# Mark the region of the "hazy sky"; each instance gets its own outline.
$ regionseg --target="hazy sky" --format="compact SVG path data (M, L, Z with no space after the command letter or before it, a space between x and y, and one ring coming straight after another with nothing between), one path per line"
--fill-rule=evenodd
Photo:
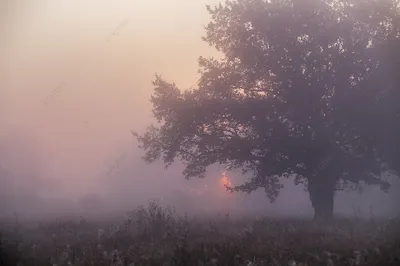
M6 28L6 60L7 76L0 103L3 109L0 119L1 134L8 135L20 130L37 139L40 149L39 157L48 176L55 175L60 172L72 179L92 176L123 147L133 140L129 129L141 130L150 123L150 107L149 98L152 91L152 81L156 72L175 82L182 88L193 86L197 79L197 58L201 55L212 55L216 52L200 39L205 34L204 27L210 19L204 5L220 2L216 0L167 0L99 1L8 1Z
M80 194L105 185L98 180L99 174L124 150L128 150L135 146L130 129L141 131L151 122L151 116L149 99L153 88L151 83L155 73L159 73L169 81L174 81L182 89L195 85L197 78L197 60L199 56L217 55L216 51L200 39L205 33L204 26L209 22L210 18L205 8L206 4L217 4L220 0L180 0L80 1L64 0L30 1L10 0L1 2L1 14L0 32L6 42L0 42L1 60L0 69L5 75L0 76L0 140L12 143L8 163L19 163L27 169L29 175L34 164L43 178L51 178L64 192ZM151 189L152 184L164 178L160 186L170 189L184 180L182 176L171 176L159 166L148 166L155 174L149 174L139 162L131 163L125 161L134 177L127 175L125 180L120 180L115 189L125 188L125 193L132 194L134 189L138 193L146 194L150 191L139 187L130 189L136 178L140 184L147 180L147 188ZM286 191L278 200L295 209L299 207L291 202L303 203L310 208L307 195L299 187L295 193L291 190ZM23 169L17 165L12 167L15 171Z

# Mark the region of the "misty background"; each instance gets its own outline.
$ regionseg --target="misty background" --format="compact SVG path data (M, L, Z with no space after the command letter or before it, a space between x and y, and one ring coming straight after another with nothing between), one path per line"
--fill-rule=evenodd
M141 132L152 122L150 98L153 88L151 82L157 73L175 82L179 88L191 88L199 78L197 60L199 56L218 56L217 52L201 40L209 19L205 4L216 5L221 0L142 0L114 2L110 1L17 1L2 2L2 31L1 53L6 60L1 61L0 95L0 216L9 216L15 212L35 215L71 212L87 213L117 211L128 211L152 199L158 199L182 211L203 212L209 211L252 212L262 212L273 215L313 215L308 195L302 186L295 186L291 180L284 180L285 187L275 203L270 204L263 191L249 195L242 193L228 194L220 181L224 169L217 166L210 169L206 178L201 180L185 180L181 173L183 168L178 162L165 171L162 163L147 165L140 159L143 154L132 135L131 130ZM335 199L335 212L352 215L356 212L362 215L387 215L395 208L399 199L396 192L400 186L398 179L393 179L393 187L386 194L377 187L360 185L356 188L360 193L339 192ZM239 183L246 178L238 173L227 173L231 183Z

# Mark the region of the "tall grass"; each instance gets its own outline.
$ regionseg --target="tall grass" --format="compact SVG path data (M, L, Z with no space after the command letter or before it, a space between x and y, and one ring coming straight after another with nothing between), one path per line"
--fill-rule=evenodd
M33 265L37 266L56 265L97 265L207 265L297 265L400 265L400 219L396 218L383 221L354 219L341 219L328 226L318 225L302 220L279 220L260 216L253 219L231 219L228 214L219 215L211 219L196 219L178 215L171 206L162 206L158 201L151 201L148 206L142 206L127 214L125 218L117 220L111 224L103 222L81 220L60 220L38 224L33 227L16 221L12 224L1 225L0 265Z

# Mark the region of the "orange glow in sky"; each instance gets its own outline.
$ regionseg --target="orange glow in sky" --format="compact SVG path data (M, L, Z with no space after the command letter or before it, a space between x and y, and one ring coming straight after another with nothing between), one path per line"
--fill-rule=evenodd
M229 179L225 171L224 173L223 171L222 176L220 180L221 185L225 188L227 186L232 186L232 184Z

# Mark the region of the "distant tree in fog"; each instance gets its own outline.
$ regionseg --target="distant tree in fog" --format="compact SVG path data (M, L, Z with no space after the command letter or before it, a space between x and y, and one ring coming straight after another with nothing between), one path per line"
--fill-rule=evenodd
M223 60L200 58L199 63L201 76L197 88L181 91L174 84L166 81L157 75L153 83L155 88L151 101L153 105L153 114L159 123L150 127L143 135L134 134L145 151L145 161L150 162L160 159L168 166L178 159L184 163L186 168L183 173L186 178L204 176L207 166L217 163L224 165L229 169L240 169L245 173L252 173L252 178L243 184L233 187L232 191L245 191L249 193L261 187L272 202L278 195L281 187L280 178L294 175L297 183L306 183L317 219L332 219L335 191L362 180L369 184L379 185L386 190L390 185L382 179L384 152L380 149L377 137L380 133L375 113L379 107L370 107L376 100L377 94L386 90L386 84L375 83L372 91L370 80L380 71L381 54L377 52L378 47L386 43L393 30L391 16L397 16L396 3L391 1L303 0L244 0L240 1L229 1L214 8L207 7L212 19L206 28L207 32L204 40L224 54Z

